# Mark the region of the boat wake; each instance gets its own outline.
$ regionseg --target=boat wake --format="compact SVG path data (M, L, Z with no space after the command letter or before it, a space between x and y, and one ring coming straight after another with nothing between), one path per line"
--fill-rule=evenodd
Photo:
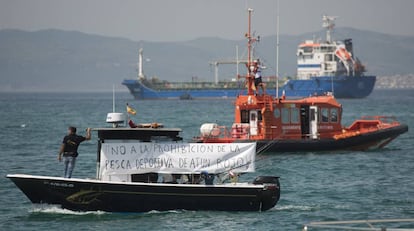
M78 216L87 215L100 215L111 214L110 212L98 211L74 211L62 208L56 205L34 205L29 211L29 213L34 214L46 214L67 215L80 215ZM152 211L137 214L145 214L151 215L158 214L162 215L163 214L177 214L187 211L185 210L172 210L164 211L152 210ZM127 214L136 214L138 213L124 213Z
M300 205L286 205L284 206L277 206L272 209L272 210L281 211L308 211L317 210L318 208L317 206L315 207Z
M92 215L90 214L96 215L100 215L107 214L107 212L101 211L93 211L81 212L64 209L58 206L52 205L37 205L30 209L29 212L35 214L53 214L72 215Z
M279 205L273 208L272 210L277 211L286 211L290 212L290 211L294 212L301 211L313 211L322 210L326 208L341 210L346 210L351 209L351 207L347 205L340 204L336 205L327 205L321 204L319 205L315 204L315 205L308 206L310 205L287 205L279 206Z
M170 210L164 211L152 210L146 213L149 214L163 214L174 213L178 214L183 212L187 210Z

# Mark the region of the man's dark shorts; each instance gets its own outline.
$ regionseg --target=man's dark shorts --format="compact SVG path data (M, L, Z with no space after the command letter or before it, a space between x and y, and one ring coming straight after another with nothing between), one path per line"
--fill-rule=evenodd
M262 83L262 77L258 77L260 78L255 78L255 85L256 87L260 84Z

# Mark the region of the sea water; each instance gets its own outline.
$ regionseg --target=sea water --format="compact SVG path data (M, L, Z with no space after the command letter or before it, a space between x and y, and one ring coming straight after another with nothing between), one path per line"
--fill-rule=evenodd
M343 106L343 123L348 126L353 120L365 115L394 115L403 123L408 124L410 131L399 137L383 149L363 152L357 151L280 153L263 155L258 159L256 173L244 175L241 180L251 180L258 175L276 175L281 177L281 199L275 208L265 212L238 212L186 211L178 210L163 212L156 211L141 213L75 212L48 205L32 205L25 195L4 175L18 173L55 176L63 176L63 164L58 162L57 157L59 148L68 126L77 126L79 134L85 134L86 127L105 127L106 112L112 112L112 93L0 93L0 148L1 152L0 171L0 230L162 230L300 230L304 224L313 221L325 221L367 219L414 218L414 90L376 90L366 99L338 99ZM211 122L229 126L232 122L234 109L232 100L165 100L135 101L128 93L119 93L116 100L116 110L123 113L127 102L137 110L137 115L131 117L137 123L161 122L167 127L176 127L184 129L182 135L187 142L199 134L199 128L202 123ZM79 178L95 177L97 136L94 132L92 140L81 144L73 176Z

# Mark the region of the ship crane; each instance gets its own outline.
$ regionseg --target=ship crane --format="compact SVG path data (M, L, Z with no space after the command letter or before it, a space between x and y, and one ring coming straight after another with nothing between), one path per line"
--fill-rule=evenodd
M238 66L239 63L245 64L249 62L246 60L215 60L217 61L213 61L209 62L210 65L214 65L215 71L215 84L218 84L219 80L218 73L219 72L218 69L219 65L224 64L236 64Z

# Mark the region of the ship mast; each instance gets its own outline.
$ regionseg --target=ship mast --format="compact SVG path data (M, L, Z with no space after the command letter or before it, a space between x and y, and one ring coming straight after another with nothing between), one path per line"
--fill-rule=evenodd
M139 50L138 70L138 78L141 79L145 78L143 71L143 50L141 47Z
M276 98L279 98L279 0L277 0L277 16L276 21L277 19L276 26L277 26L276 33Z
M251 49L252 51L252 44L257 40L251 36L251 17L253 10L252 8L248 8L248 31L246 35L246 37L248 40L247 49L248 47L248 52L247 67L248 71L246 77L247 82L248 86L248 95L252 95L254 94L252 86L254 80L254 76L252 73L251 65L252 66L253 65L252 54Z
M323 15L322 20L323 18L323 22L322 26L327 29L326 34L326 41L328 42L332 42L331 33L333 31L335 24L335 19L339 17L335 16L331 16Z

